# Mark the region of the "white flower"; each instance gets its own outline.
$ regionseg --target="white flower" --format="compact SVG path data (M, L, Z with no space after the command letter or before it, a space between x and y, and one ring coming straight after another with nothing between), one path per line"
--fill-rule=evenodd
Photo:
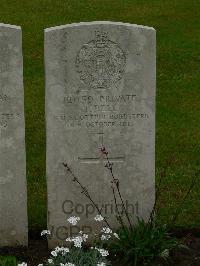
M53 255L54 256L58 256L54 254L56 254L60 252L61 252L62 255L64 255L69 252L69 248L61 247L57 246L53 252L52 256Z
M101 231L102 232L106 234L108 234L112 233L112 230L111 229L107 227L103 227Z
M27 266L27 263L23 262L20 264L17 265L19 266Z
M87 234L83 234L82 237L83 241L86 241L88 239L88 235Z
M43 266L43 264L38 264L38 266Z
M41 236L46 235L50 235L52 233L48 230L44 230L41 232Z
M70 237L69 237L65 240L68 242L72 242L72 238Z
M86 242L86 241L88 237L88 235L86 234L82 234L84 235L74 237L70 237L65 240L68 242L74 242L74 246L77 247L81 248L82 246L82 242ZM69 252L68 250L67 252Z
M59 251L59 253L60 251L62 255L64 255L69 252L69 248L67 248L61 247Z
M60 247L58 245L55 249L56 252L59 252L60 251Z
M96 215L94 219L95 221L99 221L99 222L104 220L105 219L101 216L103 215Z
M55 257L57 256L57 252L55 251L51 251L51 255Z
M77 247L81 248L82 246L83 238L81 236L77 236L73 238L72 241L74 242L74 246Z
M73 216L67 219L67 220L70 224L75 225L76 225L79 220L80 222L80 217L77 217Z
M52 259L48 259L48 263L51 263L49 264L53 263L53 260Z
M60 263L60 266L75 266L75 264L71 263L65 263L67 264Z
M118 234L117 233L113 233L114 236L118 239L120 239Z
M99 262L101 263L97 263L97 266L105 266L107 265L103 262Z
M109 252L107 250L95 247L95 249L99 251L101 255L101 256L105 257L109 255Z
M63 248L62 251L62 253L68 253L69 252L69 248Z
M102 235L101 238L101 240L109 240L111 237L111 235Z

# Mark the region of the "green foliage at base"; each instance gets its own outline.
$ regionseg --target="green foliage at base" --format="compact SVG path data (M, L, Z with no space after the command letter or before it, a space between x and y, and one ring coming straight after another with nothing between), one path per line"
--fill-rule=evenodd
M71 263L76 266L84 266L82 265L92 266L97 265L103 263L107 266L111 265L109 261L105 258L103 258L97 250L93 249L88 250L84 250L80 248L72 248L67 254L66 252L63 256L61 253L59 254L55 257L52 256L50 259L52 259L52 263L48 263L45 265L50 266L54 265L56 266L60 266L62 262L64 265L68 263Z
M164 261L168 261L169 257L169 252L173 249L177 247L182 246L176 238L172 237L168 234L166 226L159 226L152 223L146 223L142 220L138 220L137 226L135 226L133 232L126 228L119 230L118 235L119 233L120 240L112 242L110 245L110 248L114 254L117 254L122 260L122 265L128 265L132 266L145 265L152 266L157 259L161 259Z
M13 256L0 256L0 266L16 266L17 264L17 259Z

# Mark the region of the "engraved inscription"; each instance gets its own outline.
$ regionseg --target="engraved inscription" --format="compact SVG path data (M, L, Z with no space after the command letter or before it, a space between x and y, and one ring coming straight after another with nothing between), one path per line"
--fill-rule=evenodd
M0 127L2 128L6 128L8 126L8 122L16 119L20 119L21 118L21 114L19 113L14 113L10 111L11 107L11 105L17 102L17 98L11 96L6 94L2 91L0 91ZM5 88L4 89L5 91Z
M9 102L10 98L9 96L5 94L0 92L0 104L5 102Z
M15 119L20 119L21 117L22 116L18 113L13 114L15 113L0 113L0 127L2 127L6 128L8 126L8 122Z
M76 66L77 70L80 75L81 80L88 88L99 89L105 89L109 88L119 80L122 78L125 68L126 58L124 53L118 44L108 39L108 32L95 31L95 39L83 45L78 54L76 60Z
M88 128L116 127L134 127L137 120L141 120L146 121L149 119L149 114L144 112L139 112L135 110L136 102L136 94L120 94L106 95L102 94L98 95L94 94L86 95L81 95L65 94L63 101L63 112L58 115L54 115L55 118L63 122L67 128L79 128L83 127ZM127 106L130 108L127 111Z

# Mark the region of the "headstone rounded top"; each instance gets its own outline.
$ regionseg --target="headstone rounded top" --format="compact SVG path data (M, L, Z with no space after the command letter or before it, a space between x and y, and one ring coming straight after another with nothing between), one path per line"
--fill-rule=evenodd
M141 25L134 24L121 22L105 21L94 21L90 22L84 22L74 23L63 25L47 28L45 30L46 33L50 31L59 30L61 30L65 28L76 27L84 26L99 25L111 25L122 26L138 28L149 30L154 30L154 31L156 30L152 27Z
M0 23L0 27L4 28L2 27L6 28L10 28L18 30L21 30L21 27L19 26L8 24Z

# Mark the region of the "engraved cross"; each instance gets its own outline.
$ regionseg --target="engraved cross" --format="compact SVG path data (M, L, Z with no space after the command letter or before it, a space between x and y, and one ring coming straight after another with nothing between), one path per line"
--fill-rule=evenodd
M107 161L103 154L99 154L101 155L98 157L94 157L90 156L86 157L78 157L78 160L81 162L79 163L92 164L106 163ZM123 163L125 160L125 156L123 155L119 155L115 156L108 156L109 161L112 163ZM93 133L99 136L99 143L100 141L102 148L104 145L104 132L102 131L103 132Z

